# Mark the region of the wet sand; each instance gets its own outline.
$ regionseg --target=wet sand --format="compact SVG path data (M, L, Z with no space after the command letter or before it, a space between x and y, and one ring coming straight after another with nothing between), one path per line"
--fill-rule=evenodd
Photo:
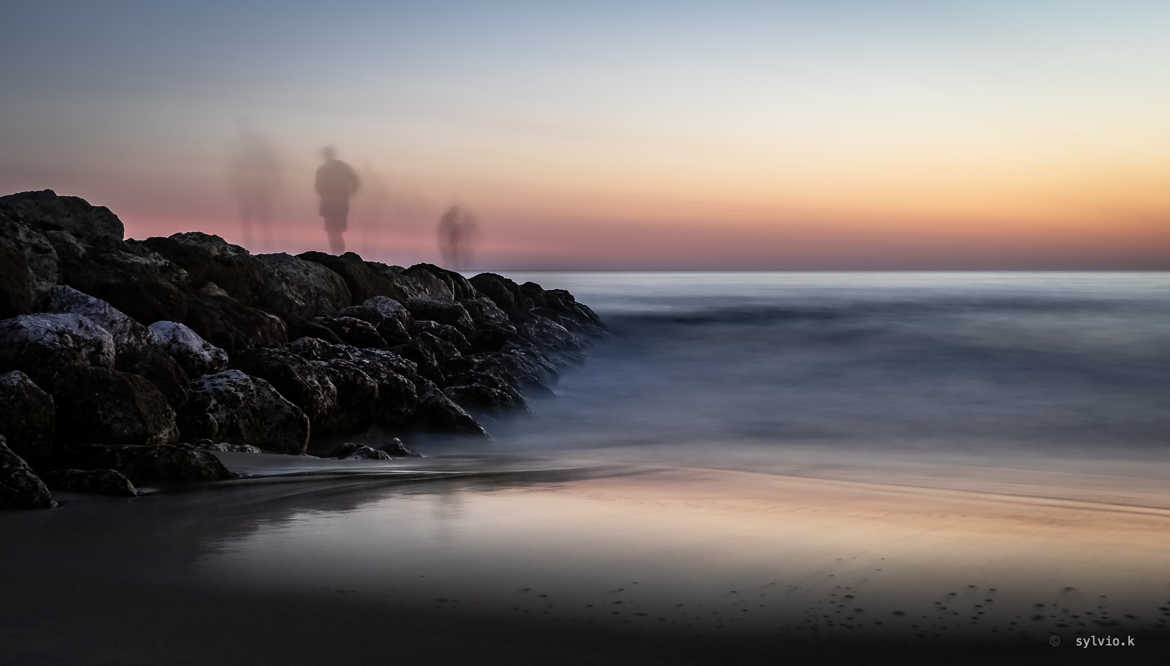
M389 463L318 461L278 456L224 455L231 468L263 477L124 500L65 495L58 510L0 515L6 540L0 555L0 664L386 663L417 659L440 663L789 663L985 662L1062 663L1078 660L1162 664L1170 651L1170 513L1158 464L1028 460L920 460L890 456L871 466L797 449L767 465L723 459L741 469L716 469L698 456L684 465L663 465L642 454L576 452L553 459L529 457L445 457ZM1136 639L1134 648L1077 648L1076 639L1096 635Z

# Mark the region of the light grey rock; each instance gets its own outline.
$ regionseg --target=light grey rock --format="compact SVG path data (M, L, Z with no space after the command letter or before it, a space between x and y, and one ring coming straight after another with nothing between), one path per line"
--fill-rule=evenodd
M220 371L227 367L228 357L224 350L208 342L186 325L171 321L158 321L148 327L150 341L168 352L190 376L195 377Z

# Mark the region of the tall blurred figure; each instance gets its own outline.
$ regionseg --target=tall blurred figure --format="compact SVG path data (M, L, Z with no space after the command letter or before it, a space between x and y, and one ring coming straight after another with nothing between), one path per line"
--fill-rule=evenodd
M271 223L274 209L274 201L281 184L281 169L274 150L265 136L251 130L242 121L239 125L239 141L231 159L229 176L233 192L238 204L244 246L256 251L254 232L258 231L263 249L270 249L272 245Z
M323 218L331 253L340 254L346 250L343 235L346 230L350 199L359 190L360 182L355 171L346 163L338 159L335 148L327 145L321 152L324 162L316 171L315 188L320 198L319 213Z
M463 270L469 266L472 253L472 246L476 232L476 222L474 217L461 206L453 205L441 216L438 227L438 238L440 251L443 261L447 266L456 270Z

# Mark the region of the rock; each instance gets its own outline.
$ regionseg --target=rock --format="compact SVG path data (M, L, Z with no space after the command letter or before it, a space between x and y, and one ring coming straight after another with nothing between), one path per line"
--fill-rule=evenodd
M120 445L159 445L174 442L178 436L175 413L164 395L150 382L141 376L103 367L92 366L72 369L58 376L53 392L58 414L58 436L66 442L98 441Z
M436 280L442 283L446 288L440 300L473 298L479 295L473 285L459 273L441 268L432 264L423 263L415 265L404 271L404 276L412 279L417 283L421 283Z
M73 314L84 316L103 328L112 335L118 355L140 349L146 345L148 340L148 330L139 323L108 303L66 285L56 285L48 292L44 308L45 312Z
M233 299L246 306L256 305L264 282L264 270L259 261L242 247L229 243L217 236L199 232L175 233L168 237L150 237L144 243L153 250L187 271L191 286L198 289L211 282L221 288Z
M352 304L351 293L342 277L323 265L283 253L255 255L264 272L264 278L257 301L258 306L289 321L293 319L309 319L320 314L331 314Z
M350 442L346 442L336 449L333 453L332 457L349 460L356 460L361 459L390 461L391 457L388 453L374 448L367 445Z
M57 282L59 278L59 268L56 250L43 234L17 221L0 208L0 266L5 267L0 273L0 318L8 317L31 312Z
M421 394L414 424L417 428L428 431L486 437L486 432L481 425L476 422L474 418L436 387L430 384Z
M358 318L346 316L331 317L319 316L314 321L330 330L344 343L360 347L383 348L387 346L386 342L371 323Z
M507 314L502 310L489 298L481 296L474 298L459 301L468 313L475 325L475 331L469 340L474 351L494 351L503 347L506 343L517 335L517 330Z
M190 296L190 309L185 323L207 341L226 350L231 355L256 347L282 345L288 341L287 326L281 318L242 303L221 289L214 283L208 282Z
M320 339L330 343L339 345L344 344L340 337L325 325L316 320L289 319L288 324L289 337L293 339L307 338Z
M161 348L151 344L119 355L116 364L116 369L144 377L159 389L173 408L180 409L188 399L187 389L190 379L188 375L174 358Z
M378 295L388 295L396 297L404 292L400 282L408 282L399 278L396 274L380 271L362 260L357 254L349 252L336 256L318 252L306 252L298 255L298 258L322 265L341 276L350 292L354 302L361 302Z
M404 305L393 299L385 296L376 296L364 301L361 305L351 306L341 311L341 315L360 319L373 325L382 339L389 345L408 343L412 337L411 331L414 321L413 317Z
M86 317L74 314L31 314L0 320L0 370L21 369L46 387L50 384L55 373L64 369L88 366L113 367L115 360L115 344L111 334Z
M341 360L352 363L376 383L378 394L376 422L389 427L403 426L413 418L418 402L418 393L413 379L418 375L417 365L392 351L356 348L346 345L336 345L314 338L301 338L288 345L289 350L304 358L316 361L331 362Z
M436 382L443 383L445 378L442 366L442 360L435 349L441 346L443 350L450 351L453 347L428 333L421 333L413 342L393 347L392 351L415 364L419 375Z
M331 380L328 372L289 350L281 348L259 348L237 357L233 365L251 376L265 379L284 397L300 408L308 416L316 431L317 423L328 414L336 411L338 407L338 392Z
M464 384L444 387L443 391L449 398L469 412L496 415L511 411L526 410L526 404L522 397L514 392L481 384Z
M8 447L4 436L0 434L0 509L17 509L50 508L56 505L48 488L25 461Z
M209 343L186 325L171 321L158 321L148 327L150 342L163 349L175 359L188 375L195 377L219 371L227 367L228 357L224 350Z
M416 319L432 320L441 323L450 325L467 334L473 334L475 330L475 324L462 304L455 302L444 302L430 299L417 298L409 300L405 305Z
M527 320L517 326L522 337L534 348L540 348L559 351L577 351L585 348L585 342L581 337L570 331L561 324L534 311Z
M137 241L129 240L109 248L99 249L82 247L80 255L73 254L79 246L67 236L47 235L54 244L61 262L61 281L85 293L104 300L122 312L144 324L162 320L183 321L188 313L188 277L186 271Z
M374 423L378 410L380 395L378 383L361 369L356 363L341 359L327 361L310 361L314 366L325 374L336 389L337 407L322 415L313 425L315 435L346 435L364 431Z
M177 444L157 447L141 447L131 451L123 451L123 462L121 469L130 480L139 485L162 482L180 482L213 481L236 478L212 452L194 447L188 444Z
M394 458L411 457L420 457L419 454L407 447L399 437L392 437L388 441L374 446Z
M470 282L478 292L489 299L514 322L521 322L535 305L531 296L523 291L514 281L494 273L482 273L471 278Z
M64 469L47 473L44 478L48 486L54 490L128 497L134 497L138 495L138 491L130 480L119 471L112 469L95 469L91 470L71 469Z
M190 398L180 414L181 431L186 439L208 439L256 446L263 450L281 453L301 454L305 451L309 436L309 420L302 410L283 396L268 382L233 369L203 376L193 381L189 388Z
M241 444L234 444L226 442L213 442L210 440L203 439L190 443L197 448L218 453L238 453L258 454L262 451L257 447L251 445Z
M52 396L43 390L24 373L18 370L0 374L0 432L7 435L9 446L21 457L35 462L50 458L54 453L56 409Z
M121 241L125 231L120 220L106 207L91 205L83 199L71 196L59 196L50 190L26 192L0 197L0 211L6 212L18 221L35 230L51 230L67 232L88 245L108 247Z
M415 336L427 333L451 345L460 353L471 352L471 346L466 337L456 327L429 320L417 320L414 325L413 332Z
M390 266L377 262L364 262L370 271L382 278L379 289L374 291L371 295L384 295L403 303L413 298L419 298L449 301L453 298L449 287L444 281L425 271L413 273L396 266Z

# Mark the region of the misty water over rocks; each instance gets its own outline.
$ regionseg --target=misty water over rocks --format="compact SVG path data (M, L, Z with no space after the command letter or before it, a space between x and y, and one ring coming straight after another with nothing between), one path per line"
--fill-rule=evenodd
M800 446L959 452L1038 450L1103 454L1125 450L1139 456L1164 451L1170 426L1165 379L1170 372L1170 274L1164 273L524 273L510 276L570 290L602 316L614 333L583 366L567 374L556 389L559 399L539 403L531 415L494 428L498 447L537 448L655 445L663 455L692 445L730 454L736 444L775 448Z

